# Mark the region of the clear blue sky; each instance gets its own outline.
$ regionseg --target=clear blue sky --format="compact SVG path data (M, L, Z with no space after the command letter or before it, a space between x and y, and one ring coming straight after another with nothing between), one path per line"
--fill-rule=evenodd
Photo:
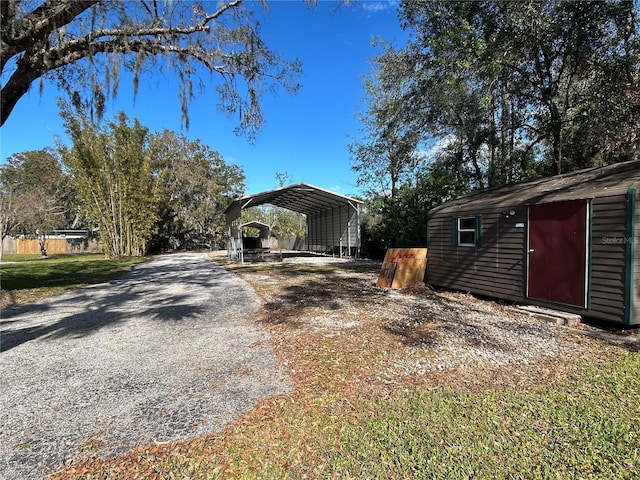
M302 60L301 90L292 96L282 91L276 94L265 94L262 105L266 123L253 144L232 132L238 123L237 117L228 118L216 111L215 91L213 87L205 94L199 94L190 109L190 127L188 131L181 130L179 104L175 78L141 77L138 95L134 103L131 86L123 80L117 100L108 102L107 119L122 109L132 118L136 117L153 132L166 128L182 133L191 139L198 139L221 154L226 162L243 167L247 180L247 195L278 187L275 172L287 172L293 183L304 182L347 195L359 194L347 146L358 133L361 126L356 117L364 99L362 76L370 72L370 58L381 52L371 44L376 36L400 45L407 36L399 26L396 1L360 0L337 9L334 1L319 1L317 7L311 8L300 0L269 1L269 11L262 25L262 36L271 49L287 59ZM55 135L66 141L56 105L57 90L53 84L45 84L44 93L40 97L37 85L21 100L1 130L0 162L14 153L54 146Z

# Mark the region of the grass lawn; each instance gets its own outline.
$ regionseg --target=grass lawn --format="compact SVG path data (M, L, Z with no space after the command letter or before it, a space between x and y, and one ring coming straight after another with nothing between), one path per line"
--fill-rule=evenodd
M401 336L385 326L389 318L414 326L423 320L419 294L387 296L375 288L376 269L345 272L335 267L269 265L240 267L231 264L227 267L250 283L264 300L264 307L254 319L271 334L274 350L293 381L293 392L264 400L254 410L216 434L166 445L143 445L117 460L82 459L51 478L60 479L143 479L173 478L196 479L495 479L640 479L640 352L550 326L553 337L566 339L575 351L524 362L496 365L480 361L439 372L428 372L404 376L389 376L390 365L434 357L435 342L408 342L418 335ZM419 338L433 340L435 330L456 324L455 316L448 324L442 316L420 326L430 333ZM483 338L471 338L467 345L476 349ZM349 327L342 329L334 328L340 322Z
M1 307L24 304L64 292L64 291L84 285L102 282L128 271L133 265L146 261L146 258L123 258L110 260L99 254L54 254L47 258L42 258L37 255L5 255L0 266L0 285L2 292Z
M411 389L380 398L351 396L343 393L281 397L265 402L249 415L223 433L178 444L142 447L123 458L106 462L95 461L72 467L55 479L155 479L159 478L228 479L336 479L634 479L640 476L640 421L637 400L640 361L638 353L607 351L607 358L590 358L551 385L523 388L488 388L472 392L450 389Z

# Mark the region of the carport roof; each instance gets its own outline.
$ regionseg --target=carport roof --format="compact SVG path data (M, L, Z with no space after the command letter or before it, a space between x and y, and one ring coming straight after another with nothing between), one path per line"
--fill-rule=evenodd
M325 190L306 183L297 184L268 191L236 199L224 210L228 222L240 217L242 209L260 205L269 204L304 214L309 214L349 205L355 208L357 204L362 204L362 201Z
M254 228L260 230L260 237L265 238L269 238L271 230L270 226L264 223L256 221L249 221L239 226L242 228Z

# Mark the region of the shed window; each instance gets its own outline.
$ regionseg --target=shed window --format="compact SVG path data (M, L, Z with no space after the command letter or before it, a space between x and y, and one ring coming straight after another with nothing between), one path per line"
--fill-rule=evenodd
M455 246L465 246L480 247L482 240L482 226L481 215L476 216L464 217L454 217L452 224L453 232L452 239Z

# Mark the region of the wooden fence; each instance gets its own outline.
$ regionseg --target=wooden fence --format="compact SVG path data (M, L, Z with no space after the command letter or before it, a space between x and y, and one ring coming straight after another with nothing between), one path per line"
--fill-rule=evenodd
M47 254L70 253L98 253L103 250L96 239L68 238L51 238L47 240ZM3 242L3 253L11 254L15 253L20 254L41 254L38 241L36 239L10 238L6 238Z
M40 249L38 240L32 239L18 239L17 244L17 254L40 254ZM67 241L63 239L48 239L46 242L47 252L48 254L61 253L67 253Z

